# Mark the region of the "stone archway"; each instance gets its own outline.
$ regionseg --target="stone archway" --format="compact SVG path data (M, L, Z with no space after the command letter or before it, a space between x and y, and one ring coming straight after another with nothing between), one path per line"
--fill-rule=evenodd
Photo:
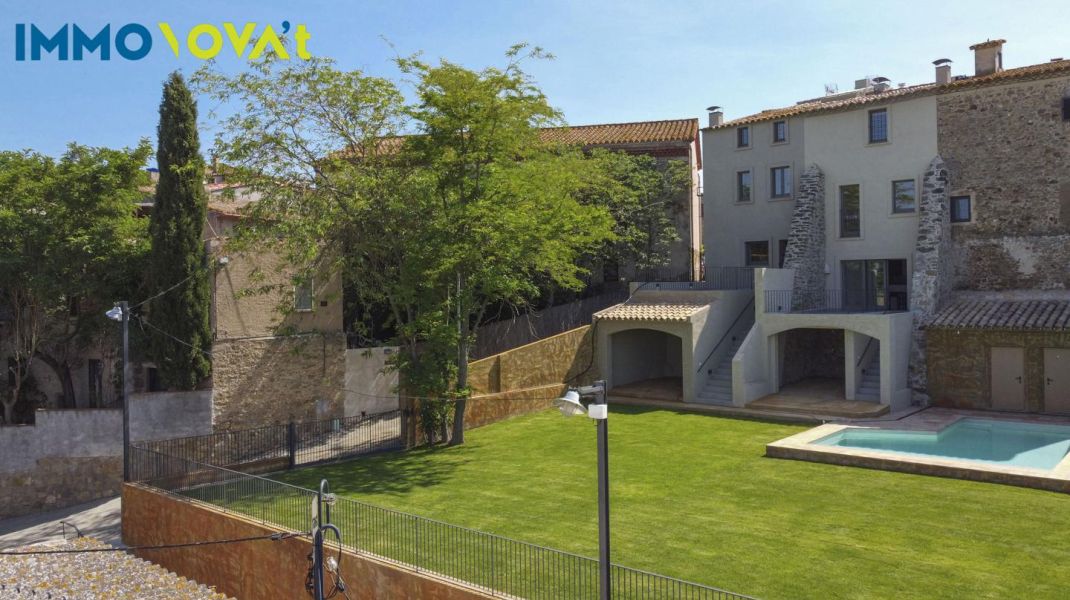
M650 399L683 400L683 341L680 336L660 330L641 328L635 328L615 332L609 336L611 394L640 397Z

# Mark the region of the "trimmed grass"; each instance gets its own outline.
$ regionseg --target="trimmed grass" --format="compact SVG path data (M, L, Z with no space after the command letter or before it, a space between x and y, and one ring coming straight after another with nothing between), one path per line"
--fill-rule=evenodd
M801 431L802 427L624 407L613 409L610 421L611 506L614 562L765 598L1063 598L1070 584L1070 496L1016 487L766 458L764 444ZM378 505L593 557L598 555L594 424L584 418L565 419L553 410L471 430L463 447L395 453L274 475L275 479L314 489L325 476L336 493Z

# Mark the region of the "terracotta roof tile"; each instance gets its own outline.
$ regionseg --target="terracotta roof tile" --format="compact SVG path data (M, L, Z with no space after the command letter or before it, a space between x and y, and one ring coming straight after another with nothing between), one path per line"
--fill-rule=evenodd
M689 320L690 316L709 305L702 303L648 303L626 302L608 308L595 314L594 318L609 320L667 321L682 322Z
M828 100L818 99L787 107L766 110L755 114L728 121L719 126L706 129L723 129L805 114L818 114L837 111L882 102L890 102L937 94L952 93L965 89L1061 76L1070 76L1070 60L1060 60L1001 71L987 75L970 77L943 84L930 83L900 88L893 88L883 92L863 92L838 100Z
M540 135L544 141L584 145L607 145L637 143L668 142L689 142L694 140L699 130L698 119L678 119L670 120L623 123L586 125L541 129Z
M999 329L1045 331L1060 330L1070 330L1070 300L970 300L954 302L930 319L925 327L939 329Z

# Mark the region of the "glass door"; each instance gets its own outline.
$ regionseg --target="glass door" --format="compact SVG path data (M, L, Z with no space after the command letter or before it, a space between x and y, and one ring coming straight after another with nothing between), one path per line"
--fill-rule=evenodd
M906 261L901 259L879 259L877 260L858 260L842 261L842 309L861 312L873 312L893 310L907 310L907 274Z

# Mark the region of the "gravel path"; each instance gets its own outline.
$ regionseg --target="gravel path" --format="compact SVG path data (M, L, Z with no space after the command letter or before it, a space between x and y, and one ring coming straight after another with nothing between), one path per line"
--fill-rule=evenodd
M0 598L6 599L65 600L133 599L143 600L179 599L200 600L226 600L226 596L207 587L178 576L158 566L123 552L87 553L21 556L0 556ZM70 541L39 544L31 548L43 550L108 548L108 545L90 538L79 538Z

